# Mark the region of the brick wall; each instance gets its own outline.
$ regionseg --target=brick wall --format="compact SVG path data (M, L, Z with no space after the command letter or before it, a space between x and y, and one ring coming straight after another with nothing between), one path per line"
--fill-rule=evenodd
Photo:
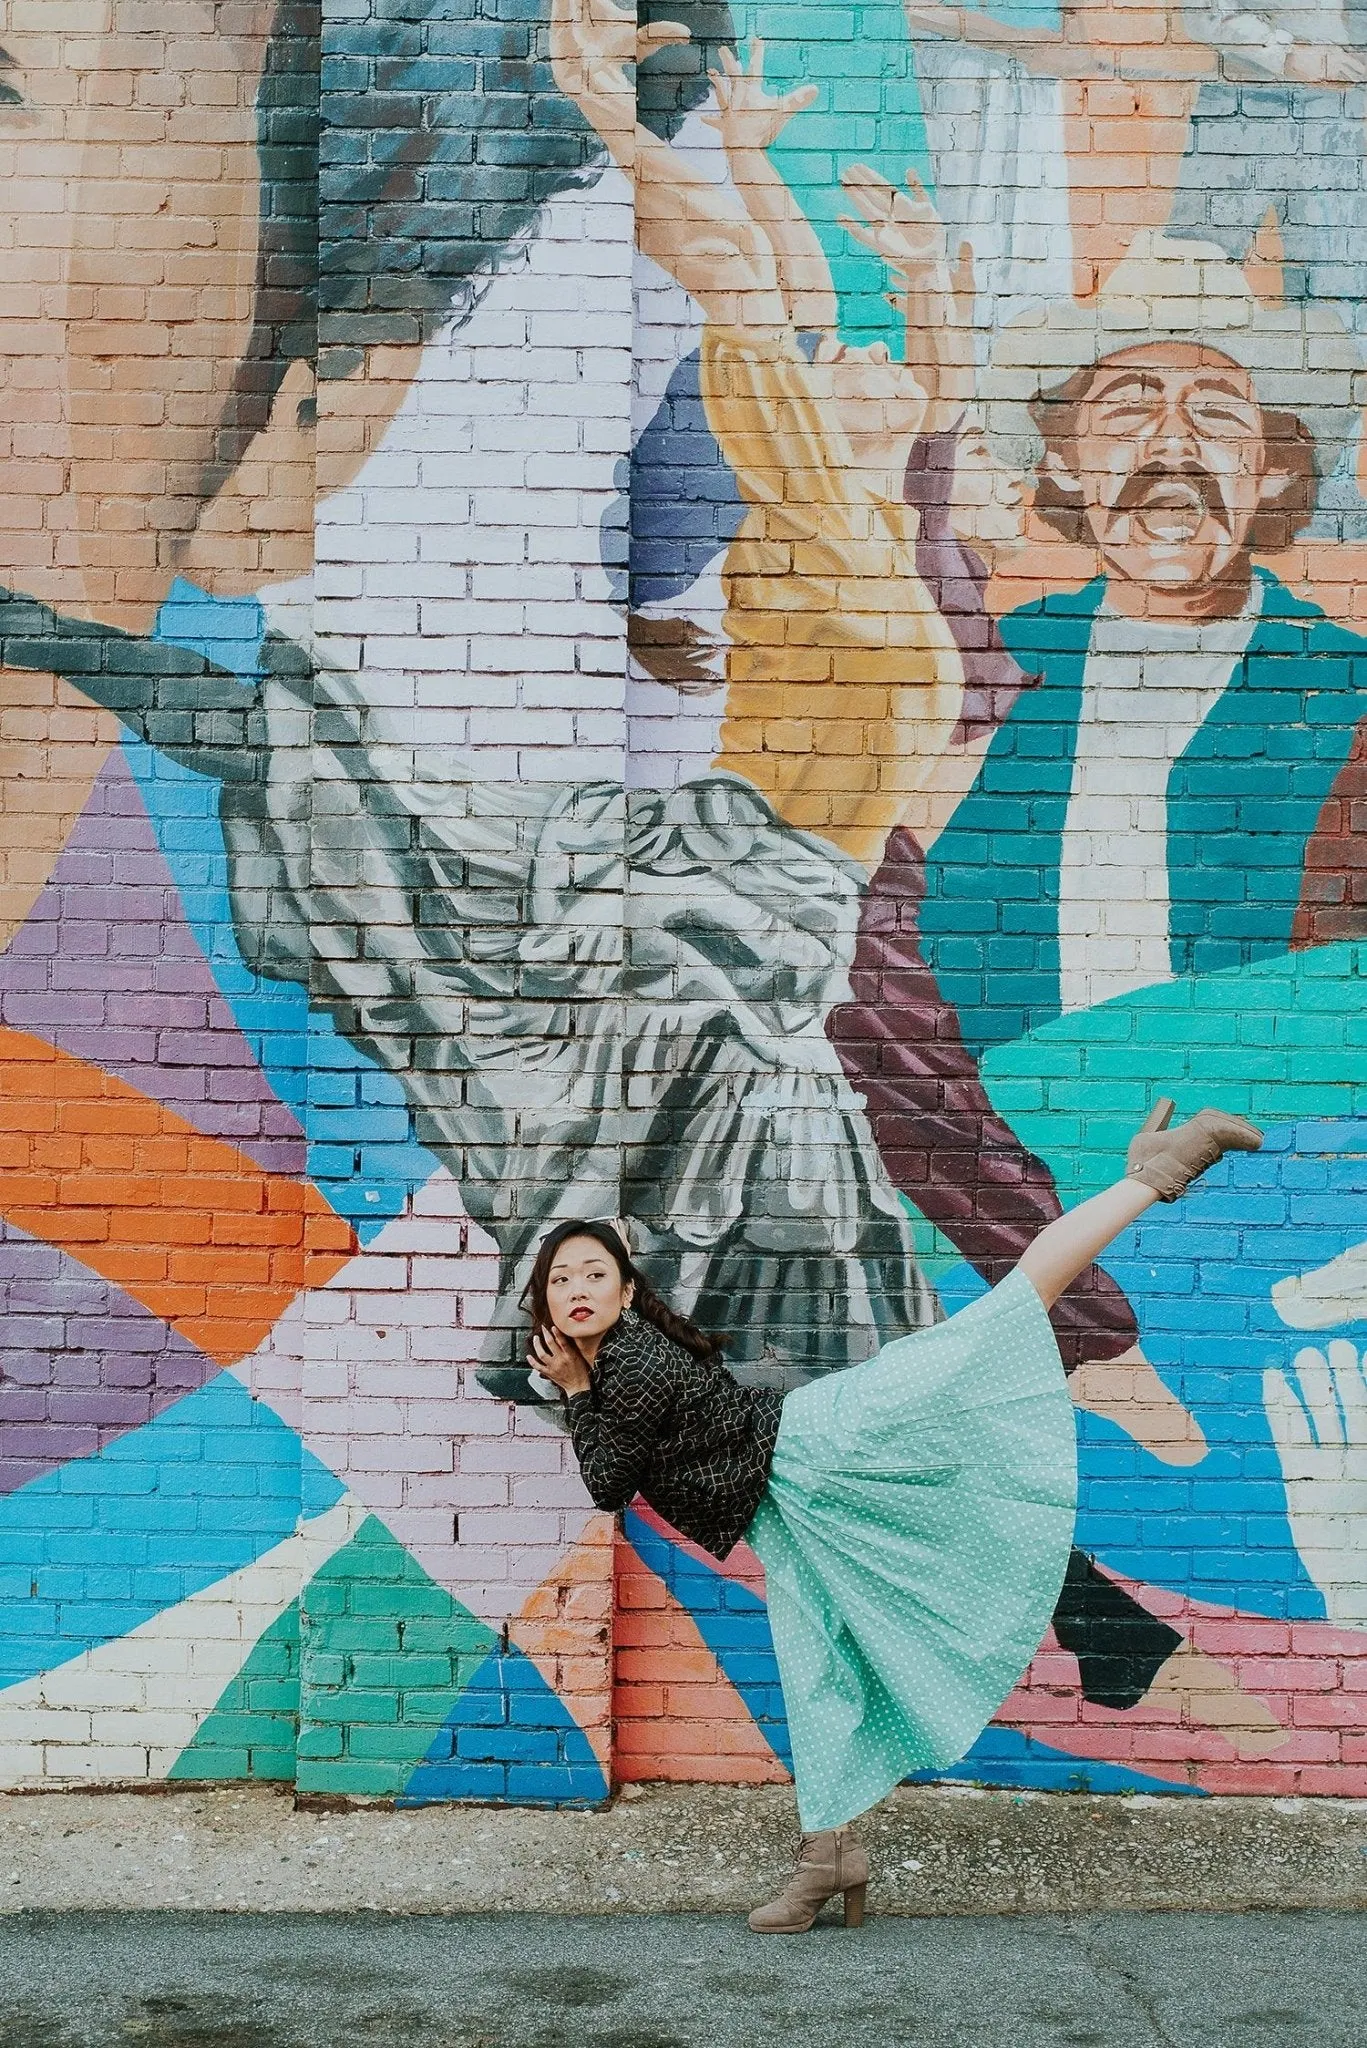
M623 83L628 43L537 0L18 0L0 11L7 288L0 314L0 1428L0 1783L270 1778L313 1796L591 1803L630 1779L781 1780L790 1754L758 1559L708 1559L639 1502L618 1528L587 1499L562 1429L520 1379L517 1298L540 1229L560 1215L624 1216L656 1284L730 1335L741 1376L791 1386L975 1296L1052 1212L1104 1184L1158 1092L1256 1117L1269 1140L1113 1246L1107 1284L1059 1324L1079 1416L1081 1498L1070 1586L1036 1659L959 1771L987 1782L1118 1790L1362 1793L1365 1188L1362 546L1363 112L1353 56L1303 50L1286 8L1237 45L1171 11L1130 40L1092 11L1011 13L996 49L893 6L643 9L689 28Z

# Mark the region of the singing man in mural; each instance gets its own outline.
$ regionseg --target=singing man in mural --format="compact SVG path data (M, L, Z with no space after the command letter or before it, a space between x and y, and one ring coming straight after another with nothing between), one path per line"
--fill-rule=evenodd
M1060 301L1000 335L984 401L998 443L1036 461L1036 513L1067 539L1093 547L1103 574L1082 589L1023 608L1002 622L1003 638L1043 685L1011 708L970 791L929 854L922 942L971 1044L981 1050L1062 1015L1159 982L1237 965L1289 949L1310 839L1367 707L1366 644L1251 563L1253 552L1283 550L1312 517L1318 486L1356 425L1357 349L1332 310L1302 301L1264 305L1220 249L1142 234L1094 302ZM963 903L985 900L991 929L975 939L964 934Z

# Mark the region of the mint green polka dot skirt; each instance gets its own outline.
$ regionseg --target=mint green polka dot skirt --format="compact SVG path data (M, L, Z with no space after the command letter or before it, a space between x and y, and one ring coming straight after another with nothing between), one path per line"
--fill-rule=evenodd
M1044 1635L1060 1592L1073 1536L1077 1486L1074 1412L1048 1317L1030 1281L1018 1269L982 1299L943 1323L897 1340L863 1365L830 1375L787 1396L768 1486L746 1537L765 1567L769 1613L789 1723L801 1825L809 1833L837 1827L865 1811L911 1772L946 1768L964 1755L1020 1678Z

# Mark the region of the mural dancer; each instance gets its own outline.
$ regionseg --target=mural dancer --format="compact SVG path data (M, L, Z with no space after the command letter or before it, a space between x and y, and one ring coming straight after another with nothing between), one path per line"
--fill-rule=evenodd
M727 244L704 246L699 264L676 244L660 252L707 314L700 378L709 422L737 477L748 510L726 557L728 693L718 766L766 788L791 818L881 873L906 817L944 816L971 777L985 738L1026 679L996 634L982 598L987 569L962 532L989 549L1019 534L1019 486L999 471L965 402L974 382L961 289L947 274L943 231L924 198L904 201L867 171L848 173L846 192L872 218L888 198L886 227L905 248L903 283L908 315L908 360L899 367L883 348L852 350L837 340L835 295L821 245L765 153L811 92L773 99L763 89L763 45L753 46L747 68L728 58L712 77L728 166L755 235L772 254L777 294L744 299L745 326L726 324L734 302ZM1012 1179L1032 1164L993 1115L970 1059L959 1057L955 1074L977 1124L959 1123L957 1176L926 1194L926 1212L950 1232L974 1219L964 1196L986 1123L1012 1155ZM637 184L662 219L716 202L678 153L658 147L636 158ZM966 684L937 719L924 694L905 716L893 686L915 672L907 652L929 625L937 630L940 661ZM848 1070L864 1089L870 1077L832 1032ZM948 1062L952 1018L936 1000ZM1109 1301L1117 1290L1098 1273L1089 1288ZM867 951L866 924L877 881L861 912L860 948ZM1133 1342L1133 1318L1120 1308L1126 1344ZM886 697L870 687L886 677Z
M699 382L709 424L735 475L746 511L726 557L727 700L716 767L764 791L784 817L868 867L943 753L963 714L964 674L958 643L917 569L917 521L904 504L906 464L927 416L927 394L914 368L894 360L882 342L863 349L839 341L830 275L813 233L764 151L809 96L805 90L774 102L762 90L763 45L754 45L747 72L729 57L713 79L730 170L744 209L731 223L732 241L704 228L692 238L651 233L652 215L662 224L718 204L705 181L682 154L658 145L635 152L641 243L684 284L705 315Z
M509 1329L536 1235L555 1214L594 1206L632 1216L646 1264L664 1260L700 1315L740 1292L755 1306L742 1360L786 1380L857 1359L934 1318L935 1301L911 1258L907 1223L822 1026L852 953L862 874L823 842L793 828L750 783L719 773L670 794L625 795L621 784L480 783L442 759L400 783L357 678L321 671L283 635L267 633L256 673L239 676L180 647L155 644L12 595L0 616L7 660L64 676L173 762L219 780L235 933L245 962L265 979L301 984L349 1042L402 1083L421 1141L459 1178L467 1208L501 1246L504 1280L496 1321ZM953 642L922 590L910 603L902 655L923 642L923 679L903 689L901 717L937 716L947 734L959 715L962 686ZM635 51L635 29L614 17L604 66L612 112L632 98L621 66ZM756 262L745 221L719 215L699 232L727 236L741 266ZM644 29L643 50L688 37L687 27ZM623 912L630 927L626 978L617 938ZM643 125L646 151L666 147Z
M721 1365L722 1341L670 1310L640 1278L613 1227L566 1221L543 1241L530 1276L531 1360L566 1395L568 1426L584 1480L597 1506L619 1511L639 1493L675 1528L721 1558L745 1535L765 1567L768 1606L788 1719L803 1840L797 1870L782 1894L750 1916L755 1932L806 1932L829 1897L843 1892L846 1924L861 1924L869 1862L849 1825L914 1770L945 1770L968 1750L1028 1664L1059 1592L1070 1544L1077 1489L1073 1418L1046 1310L1068 1284L1158 1199L1173 1201L1228 1149L1258 1150L1262 1135L1246 1121L1207 1110L1171 1130L1172 1101L1162 1100L1130 1147L1125 1178L1046 1227L996 1289L945 1323L895 1342L864 1364L786 1395L739 1387Z

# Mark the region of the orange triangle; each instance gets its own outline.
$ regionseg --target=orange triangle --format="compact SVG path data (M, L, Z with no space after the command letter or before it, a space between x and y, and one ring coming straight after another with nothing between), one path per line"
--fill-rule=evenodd
M357 1245L350 1226L308 1181L268 1172L235 1146L204 1135L175 1112L118 1078L29 1034L0 1028L0 1214L30 1235L63 1250L117 1286L224 1366L254 1350L301 1291L325 1284L353 1255Z

